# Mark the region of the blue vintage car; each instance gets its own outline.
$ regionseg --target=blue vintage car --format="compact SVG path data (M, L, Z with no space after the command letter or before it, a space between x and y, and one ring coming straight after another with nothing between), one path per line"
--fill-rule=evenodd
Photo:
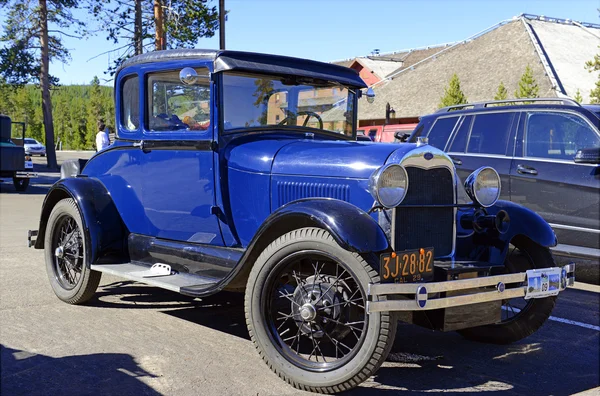
M139 55L125 62L115 75L117 140L89 160L63 164L63 177L49 190L43 205L39 229L30 232L30 243L44 250L48 275L55 294L69 304L82 304L92 299L103 272L197 297L229 290L244 292L248 332L265 363L284 380L301 389L329 393L350 389L370 377L386 358L395 337L398 319L437 330L458 331L469 339L497 343L512 343L535 332L551 314L557 294L573 283L574 264L557 268L548 249L558 243L550 226L532 210L498 199L501 189L499 175L491 168L479 168L461 184L451 158L422 139L413 144L376 144L356 140L358 98L374 99L355 71L334 65L287 57L231 51L173 50Z

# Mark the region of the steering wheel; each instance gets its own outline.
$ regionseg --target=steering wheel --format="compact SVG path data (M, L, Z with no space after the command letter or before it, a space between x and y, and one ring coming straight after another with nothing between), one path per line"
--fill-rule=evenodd
M323 129L323 122L321 118L317 113L310 111L301 111L296 114L296 116L306 115L309 117L306 117L302 126L306 126L310 117L313 117L317 119L319 123L319 129ZM287 110L288 115L281 121L276 125L282 125L290 121L291 115L293 114L291 111Z

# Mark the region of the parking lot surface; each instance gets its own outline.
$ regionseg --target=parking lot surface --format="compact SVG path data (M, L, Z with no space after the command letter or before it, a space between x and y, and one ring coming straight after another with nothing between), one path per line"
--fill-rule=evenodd
M242 295L221 294L202 299L193 299L174 293L104 275L95 298L86 306L71 306L57 300L49 285L42 251L26 248L27 229L37 229L40 210L46 191L59 176L58 172L45 172L42 159L35 158L36 168L40 175L25 193L17 193L9 180L0 184L0 395L80 395L91 394L140 395L281 395L307 394L290 387L269 370L251 344L245 324ZM598 286L582 286L578 289L570 289L561 294L551 318L537 333L522 341L508 346L487 345L468 341L456 333L440 333L405 324L400 324L392 353L378 374L348 395L377 395L435 393L467 394L476 392L500 394L563 395L581 392L600 395L600 295ZM88 156L92 153L59 153L59 160Z

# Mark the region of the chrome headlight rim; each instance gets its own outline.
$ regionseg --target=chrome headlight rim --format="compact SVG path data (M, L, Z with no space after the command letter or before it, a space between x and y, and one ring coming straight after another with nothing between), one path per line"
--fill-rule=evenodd
M382 206L387 209L391 209L399 205L403 201L406 196L408 190L409 184L408 175L405 168L399 164L393 163L382 166L376 170L372 175L369 182L369 190L374 199ZM398 169L402 172L404 177L405 183L402 193L394 202L384 202L381 197L380 190L381 190L380 185L382 175L387 171L391 169Z
M464 183L464 186L468 196L473 200L473 202L482 207L487 208L495 205L499 198L501 193L501 181L500 177L498 173L494 168L488 166L484 166L477 169L468 176ZM495 198L490 202L482 202L481 198L478 194L478 189L477 191L476 186L479 176L486 171L490 171L494 174L497 181L498 186L498 190Z

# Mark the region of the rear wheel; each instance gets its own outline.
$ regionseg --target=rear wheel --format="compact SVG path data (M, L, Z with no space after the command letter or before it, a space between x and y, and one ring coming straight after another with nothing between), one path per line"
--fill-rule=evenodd
M28 187L30 182L29 178L23 178L13 177L13 182L14 186L17 191L25 191Z
M246 317L250 335L262 358L275 373L295 387L313 392L330 393L348 390L362 383L378 369L385 359L393 343L397 321L387 312L367 314L366 308L368 283L379 283L379 276L371 259L342 249L325 230L314 228L304 228L287 233L270 244L257 259L248 280L245 299Z
M56 204L48 219L44 243L47 274L52 288L57 297L63 301L72 304L83 304L93 296L101 278L101 273L90 269L87 264L85 237L81 217L75 202L71 199L63 199Z
M540 328L549 317L555 305L556 296L539 299L533 299L515 298L502 301L501 321L495 324L480 326L459 331L465 338L477 341L498 344L509 344L520 340L532 334ZM548 268L554 266L554 261L548 248L543 247L524 237L514 239L505 260L506 273L518 273L537 268ZM526 282L519 284L512 284L511 287L526 287Z

